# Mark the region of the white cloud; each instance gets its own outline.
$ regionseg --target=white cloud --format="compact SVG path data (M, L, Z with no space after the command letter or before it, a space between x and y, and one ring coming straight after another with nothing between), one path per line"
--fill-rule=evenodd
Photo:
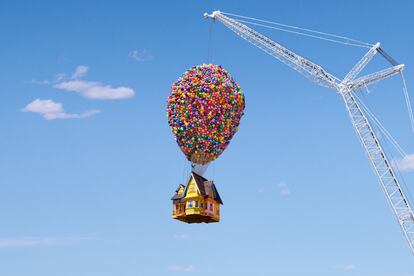
M117 87L113 87L110 85L106 85L96 81L91 81L79 80L83 77L89 72L89 67L84 65L78 65L73 73L68 76L67 74L57 74L53 80L41 80L41 81L33 79L31 83L46 85L53 85L53 87L59 89L73 92L77 92L83 96L90 99L109 100L126 99L134 96L135 92L132 88L123 86Z
M89 117L94 115L100 112L99 110L89 110L84 112L80 114L72 114L66 113L63 108L62 103L52 101L51 99L46 100L36 99L27 105L25 108L21 109L22 112L30 112L37 113L41 114L44 118L48 120L61 119L69 119L73 118L80 119Z
M353 270L357 267L353 264L344 264L342 265L338 265L334 267L335 269L339 270L343 270L350 271L348 270Z
M392 161L392 167L399 171L413 171L414 169L414 154L410 154L401 159L396 159Z
M89 69L88 67L83 65L79 65L75 70L76 71L72 74L71 78L73 79L77 79L82 77L87 73Z
M78 92L83 96L87 98L104 100L109 99L123 99L133 97L135 93L133 89L128 87L123 87L123 86L115 88L109 85L103 85L98 82L78 80L73 80L71 81L67 81L59 83L54 85L55 88L69 91Z
M35 84L44 85L50 84L52 82L49 80L40 80L32 79L31 82Z
M81 236L67 236L65 237L27 237L5 238L0 238L0 248L15 247L40 246L57 245L61 245L84 240L91 240L91 237Z
M289 188L288 184L285 182L280 182L277 184L276 185L279 190L279 194L282 196L287 196L291 194L291 190Z
M66 78L66 74L60 73L58 74L56 74L53 80L40 80L32 79L32 83L40 85L47 85L59 82Z
M281 197L282 196L289 196L291 193L291 191L287 183L285 182L281 182L277 183L273 183L269 185L272 186L272 189L268 189L268 187L259 187L257 191L257 193L261 194L265 192L266 190L266 193L270 191L271 192L273 193L275 188Z
M128 57L129 57L139 62L148 61L153 59L153 57L151 53L144 49L142 50L134 50L130 52L129 51Z
M170 272L171 271L180 272L186 272L190 273L195 271L195 266L190 264L190 265L181 266L179 265L173 265L169 267Z

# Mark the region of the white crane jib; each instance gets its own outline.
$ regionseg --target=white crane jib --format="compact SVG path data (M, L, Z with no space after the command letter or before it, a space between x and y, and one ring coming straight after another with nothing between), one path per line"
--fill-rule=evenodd
M363 110L359 105L354 94L356 90L387 78L401 72L404 68L404 64L398 64L387 54L380 47L380 43L375 44L350 71L342 81L333 75L329 73L319 65L295 53L245 25L235 19L229 17L219 11L215 11L211 14L204 13L204 16L220 22L240 36L252 44L286 64L319 85L337 90L343 99L355 130L379 179L382 188L412 252L414 255L414 214L389 161L372 127ZM392 67L362 77L356 78L376 54L379 53L391 63Z

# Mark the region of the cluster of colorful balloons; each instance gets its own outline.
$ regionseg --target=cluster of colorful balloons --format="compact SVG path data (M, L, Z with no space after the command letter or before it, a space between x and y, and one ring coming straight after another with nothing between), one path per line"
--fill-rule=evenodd
M234 134L237 130L244 111L245 103L245 99L240 87L233 79L227 71L218 65L207 64L197 65L188 70L172 85L167 104L167 112L169 124L172 128L173 133L179 146L190 162L197 164L206 164L214 160L225 150Z

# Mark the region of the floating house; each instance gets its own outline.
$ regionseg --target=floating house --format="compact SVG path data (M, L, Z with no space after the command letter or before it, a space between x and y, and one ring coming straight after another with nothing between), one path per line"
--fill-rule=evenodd
M171 200L173 201L173 205L172 218L188 223L205 223L220 222L220 207L223 203L213 181L208 180L194 172L193 171L186 185L180 184Z

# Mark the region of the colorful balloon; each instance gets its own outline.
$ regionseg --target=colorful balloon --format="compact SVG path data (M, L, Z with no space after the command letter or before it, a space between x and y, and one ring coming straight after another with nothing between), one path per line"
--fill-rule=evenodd
M167 104L167 113L169 124L172 128L173 133L178 144L182 151L186 156L188 160L196 164L206 164L214 160L225 150L234 134L236 133L245 107L245 99L240 87L233 79L228 72L219 65L203 64L204 65L195 66L187 71L172 85Z

